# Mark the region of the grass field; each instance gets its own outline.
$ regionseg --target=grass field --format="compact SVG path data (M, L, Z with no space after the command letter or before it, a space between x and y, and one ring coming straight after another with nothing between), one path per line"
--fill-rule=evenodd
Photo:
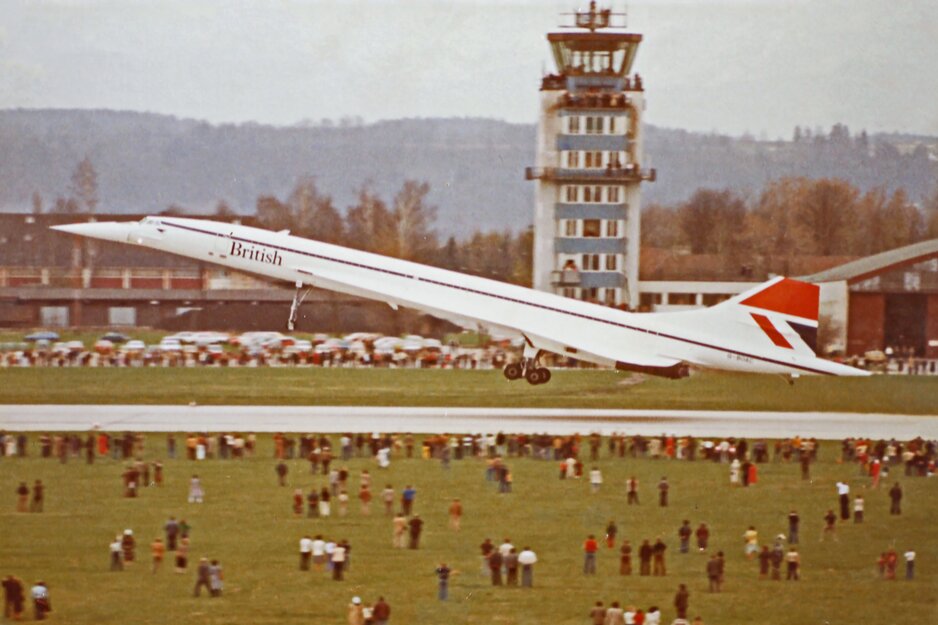
M730 486L726 464L605 457L599 463L606 479L601 493L592 496L586 481L558 480L556 462L511 459L515 493L500 496L483 477L484 463L478 460L455 461L447 472L435 461L394 459L389 470L381 471L368 459L350 461L352 491L357 491L359 470L369 468L377 492L389 481L398 491L409 482L418 488L416 511L427 521L420 551L391 549L391 525L375 501L372 516L362 516L353 500L348 518L296 519L289 508L292 487L324 486L323 476L310 476L304 462L290 461L289 487L277 487L270 438L260 437L257 457L241 462L167 460L165 487L143 489L140 499L121 498L121 461L99 460L92 467L77 459L65 464L37 458L34 435L29 458L0 460L0 572L32 582L42 577L50 586L55 622L74 624L336 624L345 623L345 607L354 594L373 602L380 593L392 604L392 624L585 624L594 600L663 608L663 624L675 618L672 602L678 583L688 584L692 616L700 613L708 625L721 624L890 623L897 619L933 624L938 613L938 532L933 531L938 505L935 480L898 476L905 488L904 515L889 517L886 490L869 490L854 466L835 463L836 443L823 444L811 481L801 481L797 464L761 464L758 485L747 489ZM157 575L150 574L148 546L170 514L186 518L192 526L192 556L219 558L227 575L224 597L193 599L194 572L177 575L166 565ZM601 536L609 519L616 519L621 535L634 543L661 535L669 546L666 577L620 577L614 551L602 548L596 577L582 576L581 545L587 533ZM787 529L786 514L796 507L802 516L803 579L799 582L758 581L756 562L744 559L742 533L752 523L765 543ZM478 546L486 536L498 542L507 536L518 546L530 545L538 554L534 589L492 588L479 571ZM306 533L351 540L352 566L346 582L332 582L325 574L298 571L297 542ZM712 527L711 549L727 553L725 593L708 594L702 554L678 554L676 530L684 518ZM867 498L866 523L839 525L839 542L820 542L823 513L836 505L835 480L846 479ZM917 580L879 581L874 562L888 547L919 552ZM108 542L125 528L132 528L138 540L138 564L121 573L108 572ZM40 515L13 513L17 482L37 478L47 483L46 511ZM453 578L449 603L436 601L434 569L442 560L461 572ZM445 525L448 502L458 495L466 505L463 530L456 534ZM207 491L205 504L186 504L187 478L197 471ZM625 506L624 482L632 473L640 479L641 506ZM657 507L653 487L665 473L672 484L670 508ZM163 435L148 435L146 458L163 457Z
M627 408L873 412L933 415L938 411L938 377L877 376L870 378L837 378L803 377L791 386L777 376L706 373L682 380L648 379L639 384L628 384L629 375L608 371L585 370L557 371L551 383L533 388L521 380L510 384L498 371L298 368L158 368L139 369L25 368L0 370L0 403L105 404L198 404L450 406Z

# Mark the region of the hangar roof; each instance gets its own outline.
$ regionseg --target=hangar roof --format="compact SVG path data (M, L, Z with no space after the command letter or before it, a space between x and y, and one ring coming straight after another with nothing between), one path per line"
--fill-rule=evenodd
M802 280L816 283L846 281L850 283L858 282L894 269L916 264L934 258L938 258L938 239L931 239L862 258L813 274L802 277Z

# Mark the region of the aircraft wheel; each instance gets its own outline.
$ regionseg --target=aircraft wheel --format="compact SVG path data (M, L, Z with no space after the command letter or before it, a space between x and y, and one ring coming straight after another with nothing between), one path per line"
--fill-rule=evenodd
M542 378L540 384L544 384L550 381L552 375L550 370L546 368L539 368L538 371Z
M525 376L528 383L532 385L537 385L541 384L545 381L545 376L543 375L544 369L542 368L529 369Z
M516 380L522 377L522 369L519 363L510 363L504 367L503 372L504 376L511 381Z

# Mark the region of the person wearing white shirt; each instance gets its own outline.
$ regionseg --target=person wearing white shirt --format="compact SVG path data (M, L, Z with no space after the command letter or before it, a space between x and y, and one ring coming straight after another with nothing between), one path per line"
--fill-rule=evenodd
M645 615L645 625L660 625L661 621L661 613L656 606L652 606L649 610Z
M321 570L326 560L326 544L321 535L317 535L310 545L313 563L316 570Z
M300 539L299 545L300 553L300 570L309 570L309 566L312 554L312 549L313 541L309 536L305 536Z
M603 482L602 472L595 466L590 472L590 479L591 489L592 493L597 493L600 489Z
M849 496L850 488L847 482L837 482L836 484L840 505L840 514L841 520L845 521L850 518L849 505Z
M518 562L521 566L522 570L521 581L521 587L533 587L533 565L537 563L538 560L536 554L527 546L525 546L518 556Z
M906 562L906 574L905 576L908 581L914 579L914 571L915 559L916 555L915 551L910 549L904 553L904 557Z
M331 556L333 579L337 581L342 581L346 557L346 548L342 545L333 543L334 547Z
M122 548L122 541L121 543L122 536L118 535L113 542L109 544L110 554L110 571L123 571Z
M503 543L498 547L500 554L503 558L509 554L514 547L509 538L505 538Z

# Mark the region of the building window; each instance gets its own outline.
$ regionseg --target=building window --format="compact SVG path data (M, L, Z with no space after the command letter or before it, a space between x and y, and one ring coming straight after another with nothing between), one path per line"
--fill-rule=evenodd
M582 299L586 301L593 301L597 300L598 296L598 288L594 287L589 288L581 289Z
M674 305L691 306L696 304L696 294L692 293L668 293L668 305Z
M608 271L618 271L618 255L614 254L607 254L605 257L605 269Z
M618 298L617 289L613 288L605 288L604 300L607 305L616 305Z
M570 298L578 298L578 292L577 294L578 289L571 287L565 287L562 291L562 296Z
M585 168L599 168L603 167L603 152L599 151L587 151L585 154Z
M608 186L607 189L607 203L619 203L620 199L620 188L617 186Z
M583 221L583 228L582 237L600 237L601 235L600 228L601 230L601 220L595 219L587 219Z
M564 236L569 237L577 237L577 220L564 220Z
M582 263L581 267L582 271L600 271L600 254L582 254Z
M575 185L566 185L564 188L564 201L570 203L574 203L578 201L578 193L579 187Z
M703 306L712 306L722 302L732 297L731 295L727 294L705 293L707 294L703 294L702 300Z
M579 151L568 151L565 152L567 164L567 168L580 168L580 155Z
M69 310L67 306L40 306L40 322L43 327L65 327L69 326Z
M137 313L136 308L132 307L108 307L108 324L111 326L135 326Z
M568 130L569 134L579 134L580 130L580 120L578 116L571 116L567 118L568 120Z
M606 220L606 237L613 238L618 238L619 234L619 225L617 220Z
M662 304L662 293L653 293L647 292L645 293L641 293L640 298L640 306L646 309L650 309L654 306Z

